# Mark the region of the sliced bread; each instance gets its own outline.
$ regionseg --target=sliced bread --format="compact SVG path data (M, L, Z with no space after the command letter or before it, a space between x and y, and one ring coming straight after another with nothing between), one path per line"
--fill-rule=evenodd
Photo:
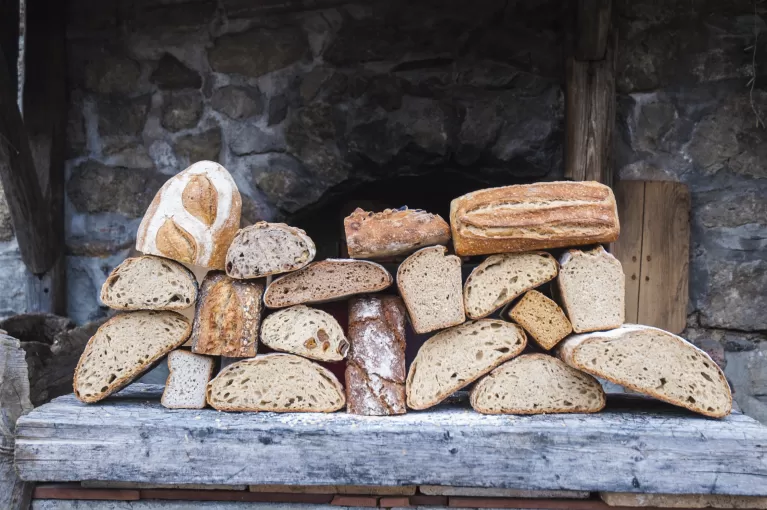
M299 356L287 354L267 354L229 365L223 370L207 385L207 403L216 409L224 411L318 412L333 412L342 408L346 402L343 387L332 373L320 365Z
M521 327L501 320L484 319L476 321L472 321L436 334L424 343L410 367L406 382L407 404L410 408L420 410L436 405L456 391L466 386L502 363L520 354L526 346L526 336Z
M112 271L102 286L100 296L102 303L111 308L121 310L180 310L194 305L197 295L197 280L191 271L178 262L155 256L141 256L126 259Z
M571 336L562 342L558 352L561 359L573 367L630 389L711 417L723 417L731 412L732 398L728 383L722 371L707 354L682 338L657 328L638 325L625 325L615 330Z
M321 361L339 361L345 358L349 348L349 343L341 327L334 317L324 311L301 305L297 305L292 307L280 310L268 316L263 322L261 330L261 339L263 344L275 350L294 354Z
M300 270L286 275L275 280L267 287L264 297L264 304L270 308L281 308L301 304L319 303L341 299L356 294L377 292L388 288L392 283L392 275L382 266L371 261L344 259L328 259L323 261L315 262Z
M169 354L167 359L168 363L169 373L161 400L162 405L167 408L178 409L203 409L206 404L206 387L212 376L214 368L214 359L206 356L195 354L185 350L175 350Z
M560 271L557 280L557 291L574 331L578 333L612 329L621 326L625 319L625 276L620 262L612 255L604 250L601 245L591 251L569 250L560 259Z
M517 302L508 314L510 319L521 325L538 345L547 350L551 349L564 338L572 332L572 325L562 310L555 302L536 290L530 290Z
M297 270L305 266L313 260L316 254L315 244L309 236L303 230L281 223L260 222L239 230L228 249L226 257L226 271L229 276L240 279L258 278Z
M420 249L409 257L399 266L397 274L397 284L409 314L414 330L418 333L426 333L460 324L466 321L461 288L462 279L460 258L453 255L446 255L447 247L439 245Z
M526 291L539 286L557 276L558 268L556 260L549 254L545 252L528 252L530 253L492 255L485 260L471 272L464 287L464 301L467 314L469 318L476 319L485 317L509 303Z
M599 382L594 378L569 366L557 358L543 354L526 354L504 363L478 382L471 391L470 400L472 407L478 412L488 414L531 414L554 413L594 413L604 408L606 401L605 395Z
M82 401L88 403L100 401L130 383L170 351L182 345L190 335L192 323L185 317L173 311L137 311L117 315L102 325L88 342L75 370L73 387L75 396Z

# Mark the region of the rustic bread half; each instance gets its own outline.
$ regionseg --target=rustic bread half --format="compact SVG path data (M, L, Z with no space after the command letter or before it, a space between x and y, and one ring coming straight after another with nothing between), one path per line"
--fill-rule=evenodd
M100 401L130 383L166 354L184 343L191 333L191 325L188 319L175 312L169 311L137 311L117 315L102 325L88 342L75 370L73 387L75 396L82 401L88 403Z
M569 366L557 358L543 354L526 354L504 363L478 382L471 391L470 400L472 407L478 412L488 414L531 414L554 413L594 413L603 409L606 402L605 394L599 382L594 378Z
M711 417L723 417L731 413L732 399L728 383L722 371L707 354L682 338L657 328L638 325L625 325L615 330L571 336L562 342L558 352L561 359L573 367L633 390Z
M557 261L549 254L545 252L532 252L519 254L502 254L490 256L472 271L464 287L464 302L468 318L476 319L485 317L512 301L527 290L537 287L557 276L558 268Z
M539 346L547 350L551 349L564 338L572 332L572 325L560 307L553 301L538 291L529 290L508 313L510 319L521 325Z
M239 230L233 240L228 250L226 258L226 271L229 276L240 279L258 278L297 270L305 266L312 261L316 254L316 249L313 241L303 230L281 223L259 222L253 225Z
M203 409L206 404L206 387L212 376L214 368L214 362L213 358L195 354L185 350L175 350L169 354L167 359L168 363L169 373L161 400L162 405L167 408L178 409Z
M343 408L345 399L343 387L332 373L320 365L299 356L284 354L268 354L231 364L223 370L207 385L207 403L216 409L224 411L318 412L333 412Z
M302 305L297 305L292 307L280 310L266 317L261 327L261 339L263 344L275 350L299 355L316 360L330 362L344 360L349 348L349 343L342 328L333 316L323 311Z
M102 303L111 308L121 310L180 310L194 305L197 297L197 281L193 273L181 264L168 259L154 256L140 256L126 259L112 271L102 286L100 296Z
M392 276L383 266L369 261L345 259L328 259L323 261L315 262L300 270L286 275L275 280L267 287L264 297L264 304L270 308L281 308L301 304L318 303L341 299L356 294L377 292L388 288L392 283Z
M424 343L410 367L406 383L407 405L413 409L424 409L436 405L456 391L466 386L502 363L520 354L526 346L526 336L521 327L501 320L484 319L476 321L472 321L436 334Z
M560 257L560 272L557 279L558 295L575 332L580 333L617 328L623 324L625 319L625 276L620 262L612 255L604 250L601 245L590 251L570 250Z
M397 284L408 311L414 330L418 333L426 333L460 324L466 321L461 287L462 279L460 258L453 255L446 255L448 249L443 246L431 246L417 251L400 264L397 274Z

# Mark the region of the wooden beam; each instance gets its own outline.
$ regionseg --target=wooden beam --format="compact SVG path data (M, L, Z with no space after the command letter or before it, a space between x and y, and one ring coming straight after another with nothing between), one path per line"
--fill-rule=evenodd
M612 0L578 0L577 4L576 25L576 39L575 58L581 61L600 60L605 59L612 14Z

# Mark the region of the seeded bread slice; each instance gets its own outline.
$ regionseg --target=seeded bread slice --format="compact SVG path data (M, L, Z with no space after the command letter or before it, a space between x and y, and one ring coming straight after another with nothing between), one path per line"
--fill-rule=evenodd
M543 354L526 354L504 363L478 382L471 391L470 400L472 407L478 412L488 414L531 414L554 413L594 413L604 408L606 401L604 392L599 382L594 378L569 366L557 358Z
M638 325L625 325L614 330L571 336L561 343L558 354L561 359L573 367L630 389L710 417L724 417L731 412L732 398L729 386L723 372L707 354L682 338L657 328Z
M235 363L226 367L207 386L207 402L214 408L223 411L317 412L333 412L342 408L346 402L343 387L332 373L320 365L299 356L284 354L268 354Z
M162 405L167 408L178 409L203 409L206 404L206 387L213 374L214 366L213 358L192 353L185 350L175 350L168 355L168 363L169 373L161 400Z
M227 252L226 259L226 271L229 276L240 279L257 278L297 270L305 266L313 260L316 254L315 244L309 236L303 230L281 223L258 222L237 232Z
M502 363L520 354L526 346L526 336L521 327L504 321L489 319L485 319L466 323L436 334L424 343L410 367L406 382L407 404L410 408L420 410L436 405L456 391L466 386Z
M178 262L155 256L141 256L126 259L114 269L101 287L101 301L110 308L121 310L180 310L194 305L197 295L197 280L191 271Z
M536 343L544 349L549 350L572 332L572 325L562 310L555 302L536 290L529 290L509 312L509 318L523 327Z
M261 339L263 343L273 349L321 361L339 361L345 358L349 347L349 343L345 336L344 331L334 317L324 311L301 305L297 305L292 307L280 310L268 316L263 322L261 330Z
M183 344L189 337L191 330L191 323L187 318L175 312L167 311L137 311L117 315L102 325L88 342L75 370L73 387L75 396L83 402L90 403L99 401L124 387L139 376L167 353Z
M409 314L414 330L418 333L426 333L460 324L466 321L461 288L461 259L453 255L446 255L447 251L446 247L440 245L420 249L407 258L398 268L397 277L397 284Z

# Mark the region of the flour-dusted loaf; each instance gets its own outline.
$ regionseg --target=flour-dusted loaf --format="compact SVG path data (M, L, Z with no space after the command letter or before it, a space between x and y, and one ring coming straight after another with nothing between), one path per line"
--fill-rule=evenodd
M321 412L333 412L343 408L345 399L343 387L332 373L320 365L299 356L287 354L267 354L232 364L225 368L208 384L207 393L208 404L221 411Z
M617 328L623 324L625 319L625 276L620 261L599 246L591 251L569 250L560 259L560 272L556 282L557 286L557 294L575 332L580 333Z
M406 254L426 246L447 244L450 239L450 227L441 216L416 209L405 208L399 209L387 209L381 212L369 212L358 208L343 220L348 252L350 258L380 258Z
M433 246L420 249L400 264L397 274L397 284L401 295L406 305L414 330L418 333L426 333L460 324L465 321L465 315L462 288L461 261L459 257L448 254L445 246Z
M478 382L470 392L470 401L473 408L480 413L491 414L590 413L598 412L604 408L606 401L604 392L599 382L593 377L569 366L557 358L543 354L525 354L504 363Z
M258 222L237 232L229 248L226 258L226 271L229 276L240 279L263 277L296 270L305 266L314 259L316 252L315 244L312 240L303 230L281 223Z
M88 403L100 401L130 383L166 354L184 343L189 336L191 329L190 321L178 313L170 311L137 311L120 314L112 318L102 325L88 342L75 370L73 387L75 396L82 401Z
M113 270L102 285L100 297L102 302L110 308L121 310L180 310L194 305L197 297L197 281L193 273L181 264L168 259L154 256L141 256L127 259Z
M181 262L213 269L224 269L226 252L239 227L241 210L241 198L233 178L223 166L211 161L199 161L167 181L155 196L140 224L135 248L142 253L166 257Z
M347 413L378 416L402 414L406 412L405 384L406 310L401 298L394 296L359 296L351 299L349 303L349 337L351 344L346 371Z
M561 359L573 367L633 390L711 417L723 417L731 413L732 399L728 383L722 371L706 353L680 337L660 329L647 326L628 324L609 331L570 336L561 343L558 352Z
M572 325L562 310L555 302L538 291L530 290L520 299L508 313L509 318L522 326L537 344L544 349L549 350L572 332Z
M451 201L450 221L456 254L461 256L513 252L523 252L543 249L611 242L617 240L620 230L615 196L610 188L598 182L587 181L583 182L543 182L526 185L515 185L474 191Z
M212 376L214 368L214 359L209 357L195 354L185 350L180 349L171 352L167 358L169 373L161 400L162 405L167 408L178 409L203 409L206 404L206 387Z
M242 357L251 357L256 356L262 308L262 300L265 284L264 279L244 280L233 279L221 271L212 271L207 274L202 283L195 314L191 339L193 353L237 358Z
M476 321L472 321L436 334L424 343L410 367L406 383L407 401L408 407L419 410L434 406L458 390L466 386L502 363L520 354L526 346L526 335L520 326L500 320L483 319Z
M341 361L345 358L349 348L349 343L342 328L333 316L324 311L302 305L296 305L271 314L264 319L261 330L261 339L263 344L275 350L303 356L315 360L329 362Z
M374 262L348 259L328 259L313 263L302 269L274 280L267 288L264 298L265 305L270 308L279 308L302 304L318 303L336 300L357 294L377 292L388 288L392 283L392 276L384 267Z
M516 254L500 254L490 256L472 271L465 284L463 295L466 311L469 318L476 319L485 317L512 301L527 290L535 288L556 277L558 270L557 261L549 254L545 252L531 252Z

